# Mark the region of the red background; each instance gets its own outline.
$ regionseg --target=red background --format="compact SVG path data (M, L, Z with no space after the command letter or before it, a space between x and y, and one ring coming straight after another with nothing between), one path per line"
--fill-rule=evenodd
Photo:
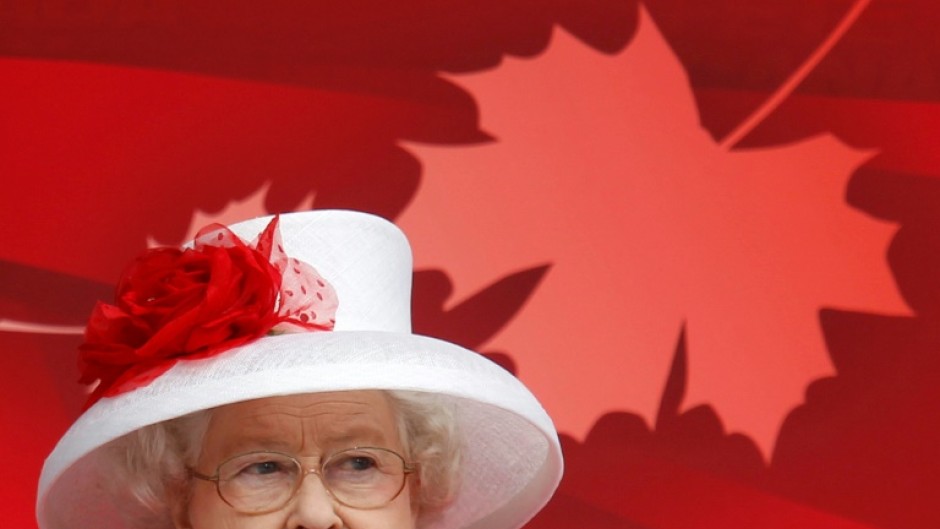
M411 237L416 255L414 329L475 348L517 373L542 399L562 434L568 472L555 498L531 528L938 528L940 317L940 150L934 147L940 131L940 8L928 0L718 1L663 0L323 2L319 1L225 2L79 1L0 1L0 170L0 373L4 373L0 445L8 460L0 527L32 527L35 484L43 458L78 413L83 397L75 366L76 333L96 299L106 299L123 263L149 243L179 244L204 222L300 209L342 207L373 212L397 222Z

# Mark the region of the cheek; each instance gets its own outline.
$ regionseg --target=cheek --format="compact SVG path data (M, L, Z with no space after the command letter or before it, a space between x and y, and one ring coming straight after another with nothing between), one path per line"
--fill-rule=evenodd
M212 483L201 483L197 482L194 486L191 497L183 515L182 523L177 523L177 529L233 529L240 526L246 529L254 529L250 526L237 524L231 508L220 499Z
M394 509L395 513L394 517L396 525L394 527L397 529L414 529L418 515L416 488L412 486L409 478L409 482L400 495L390 506Z
M391 503L381 509L359 510L342 507L337 511L345 526L350 529L416 529L417 511L413 509L408 487Z

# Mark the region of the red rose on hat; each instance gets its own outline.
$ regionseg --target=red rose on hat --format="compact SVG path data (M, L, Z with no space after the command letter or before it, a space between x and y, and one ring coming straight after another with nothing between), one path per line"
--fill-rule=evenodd
M214 225L201 229L192 249L158 248L145 251L125 271L117 286L114 304L98 302L89 320L79 358L82 383L99 383L89 398L88 407L103 396L112 396L146 385L182 359L206 358L257 339L271 332L332 329L337 302L334 290L310 265L286 256L282 247L275 217L253 245L247 244L224 226Z

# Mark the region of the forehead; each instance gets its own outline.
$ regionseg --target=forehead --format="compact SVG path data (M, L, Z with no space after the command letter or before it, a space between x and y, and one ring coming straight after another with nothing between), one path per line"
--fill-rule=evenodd
M325 452L355 446L375 446L400 449L396 415L390 398L381 391L351 391L345 392L319 393L272 397L227 405L213 410L203 445L203 455L225 457L243 451L268 449L286 451L300 455L321 455Z

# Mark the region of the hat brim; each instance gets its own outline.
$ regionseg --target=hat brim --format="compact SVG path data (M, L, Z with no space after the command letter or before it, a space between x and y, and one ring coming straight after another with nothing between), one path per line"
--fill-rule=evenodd
M236 402L273 396L362 389L423 391L437 393L452 400L462 446L460 493L432 524L431 528L491 528L514 529L523 525L547 502L562 475L562 456L553 424L539 403L517 378L478 354L442 340L405 333L370 331L338 331L271 336L207 359L181 361L150 384L123 395L98 401L75 422L47 459L39 483L37 517L41 529L121 529L125 527L103 491L102 481L108 473L98 454L103 445L137 429L190 413Z

